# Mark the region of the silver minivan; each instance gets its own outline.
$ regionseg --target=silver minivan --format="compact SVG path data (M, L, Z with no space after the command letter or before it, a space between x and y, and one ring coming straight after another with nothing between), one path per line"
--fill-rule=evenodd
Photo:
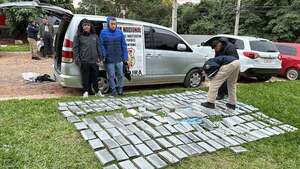
M204 79L201 72L202 67L207 58L191 46L181 37L175 32L165 27L159 25L133 20L117 18L118 26L124 33L128 46L129 60L132 65L132 81L125 81L125 86L174 83L183 83L185 87L198 87ZM54 15L62 20L56 33L55 44L54 74L56 79L63 86L68 87L81 88L81 80L79 68L74 62L72 49L73 45L73 39L76 33L78 25L82 19L86 18L92 22L95 27L98 34L100 34L101 30L106 27L106 17L102 16L74 14L70 11L59 7L35 2L16 2L0 4L0 8L19 7L29 7L41 9L49 15ZM109 91L109 87L104 66L100 66L99 86L102 92L106 93Z

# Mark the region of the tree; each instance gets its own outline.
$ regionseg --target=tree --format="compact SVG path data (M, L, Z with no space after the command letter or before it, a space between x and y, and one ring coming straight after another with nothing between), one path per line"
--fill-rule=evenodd
M300 0L288 0L290 1L282 0L251 0L246 2L243 6L241 25L241 34L262 37L278 41L289 41L293 42L297 41L300 42L300 35L299 28L300 18L299 14L300 6Z
M216 30L215 31L216 27L215 24L211 21L207 19L204 19L196 21L189 27L189 33L192 34L197 34L210 35L215 34Z
M171 26L171 6L169 6L166 4L162 3L162 1L152 0L139 0L136 5L132 5L129 9L129 18L135 19L162 25L169 27Z
M127 12L126 17L131 19L147 21L148 22L155 23L163 25L168 26L170 25L171 13L171 7L164 3L162 5L162 0L115 0L110 2L102 0L82 0L79 6L80 6L76 13L92 14L96 13L94 12L96 8L97 15L112 16L121 17L121 9L126 9Z

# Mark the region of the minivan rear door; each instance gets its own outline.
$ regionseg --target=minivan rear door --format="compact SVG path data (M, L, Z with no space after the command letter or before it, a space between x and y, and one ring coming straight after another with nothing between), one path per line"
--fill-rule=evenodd
M34 1L23 1L21 2L14 2L4 3L0 4L0 9L18 8L32 8L41 9L41 10L49 15L55 16L59 18L60 19L71 19L73 15L73 14L71 11L60 7L47 4L41 3Z

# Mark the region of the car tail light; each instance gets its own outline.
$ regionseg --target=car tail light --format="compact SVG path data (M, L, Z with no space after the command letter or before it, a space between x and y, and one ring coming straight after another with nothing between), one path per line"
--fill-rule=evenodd
M62 55L62 62L68 63L72 63L74 59L72 58L74 57L73 54L73 42L71 40L67 39L65 39L63 44Z
M244 56L249 58L254 59L258 58L259 56L257 53L253 52L243 52L243 54Z

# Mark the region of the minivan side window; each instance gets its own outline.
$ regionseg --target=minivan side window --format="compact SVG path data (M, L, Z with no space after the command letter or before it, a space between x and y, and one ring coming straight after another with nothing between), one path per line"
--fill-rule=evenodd
M297 55L297 51L296 48L284 45L280 45L276 44L277 48L278 48L280 53L286 55L292 56L296 56Z
M151 32L151 28L146 26L144 27L144 31L145 45L146 50L147 49L151 49L152 47L151 43L152 39Z
M167 30L156 28L151 28L153 29L152 34L153 32L153 44L152 49L163 50L179 51L177 49L177 45L180 44L184 44L188 47L187 48L186 52L187 51L191 52L192 50L186 45L182 39L181 39L175 34Z

